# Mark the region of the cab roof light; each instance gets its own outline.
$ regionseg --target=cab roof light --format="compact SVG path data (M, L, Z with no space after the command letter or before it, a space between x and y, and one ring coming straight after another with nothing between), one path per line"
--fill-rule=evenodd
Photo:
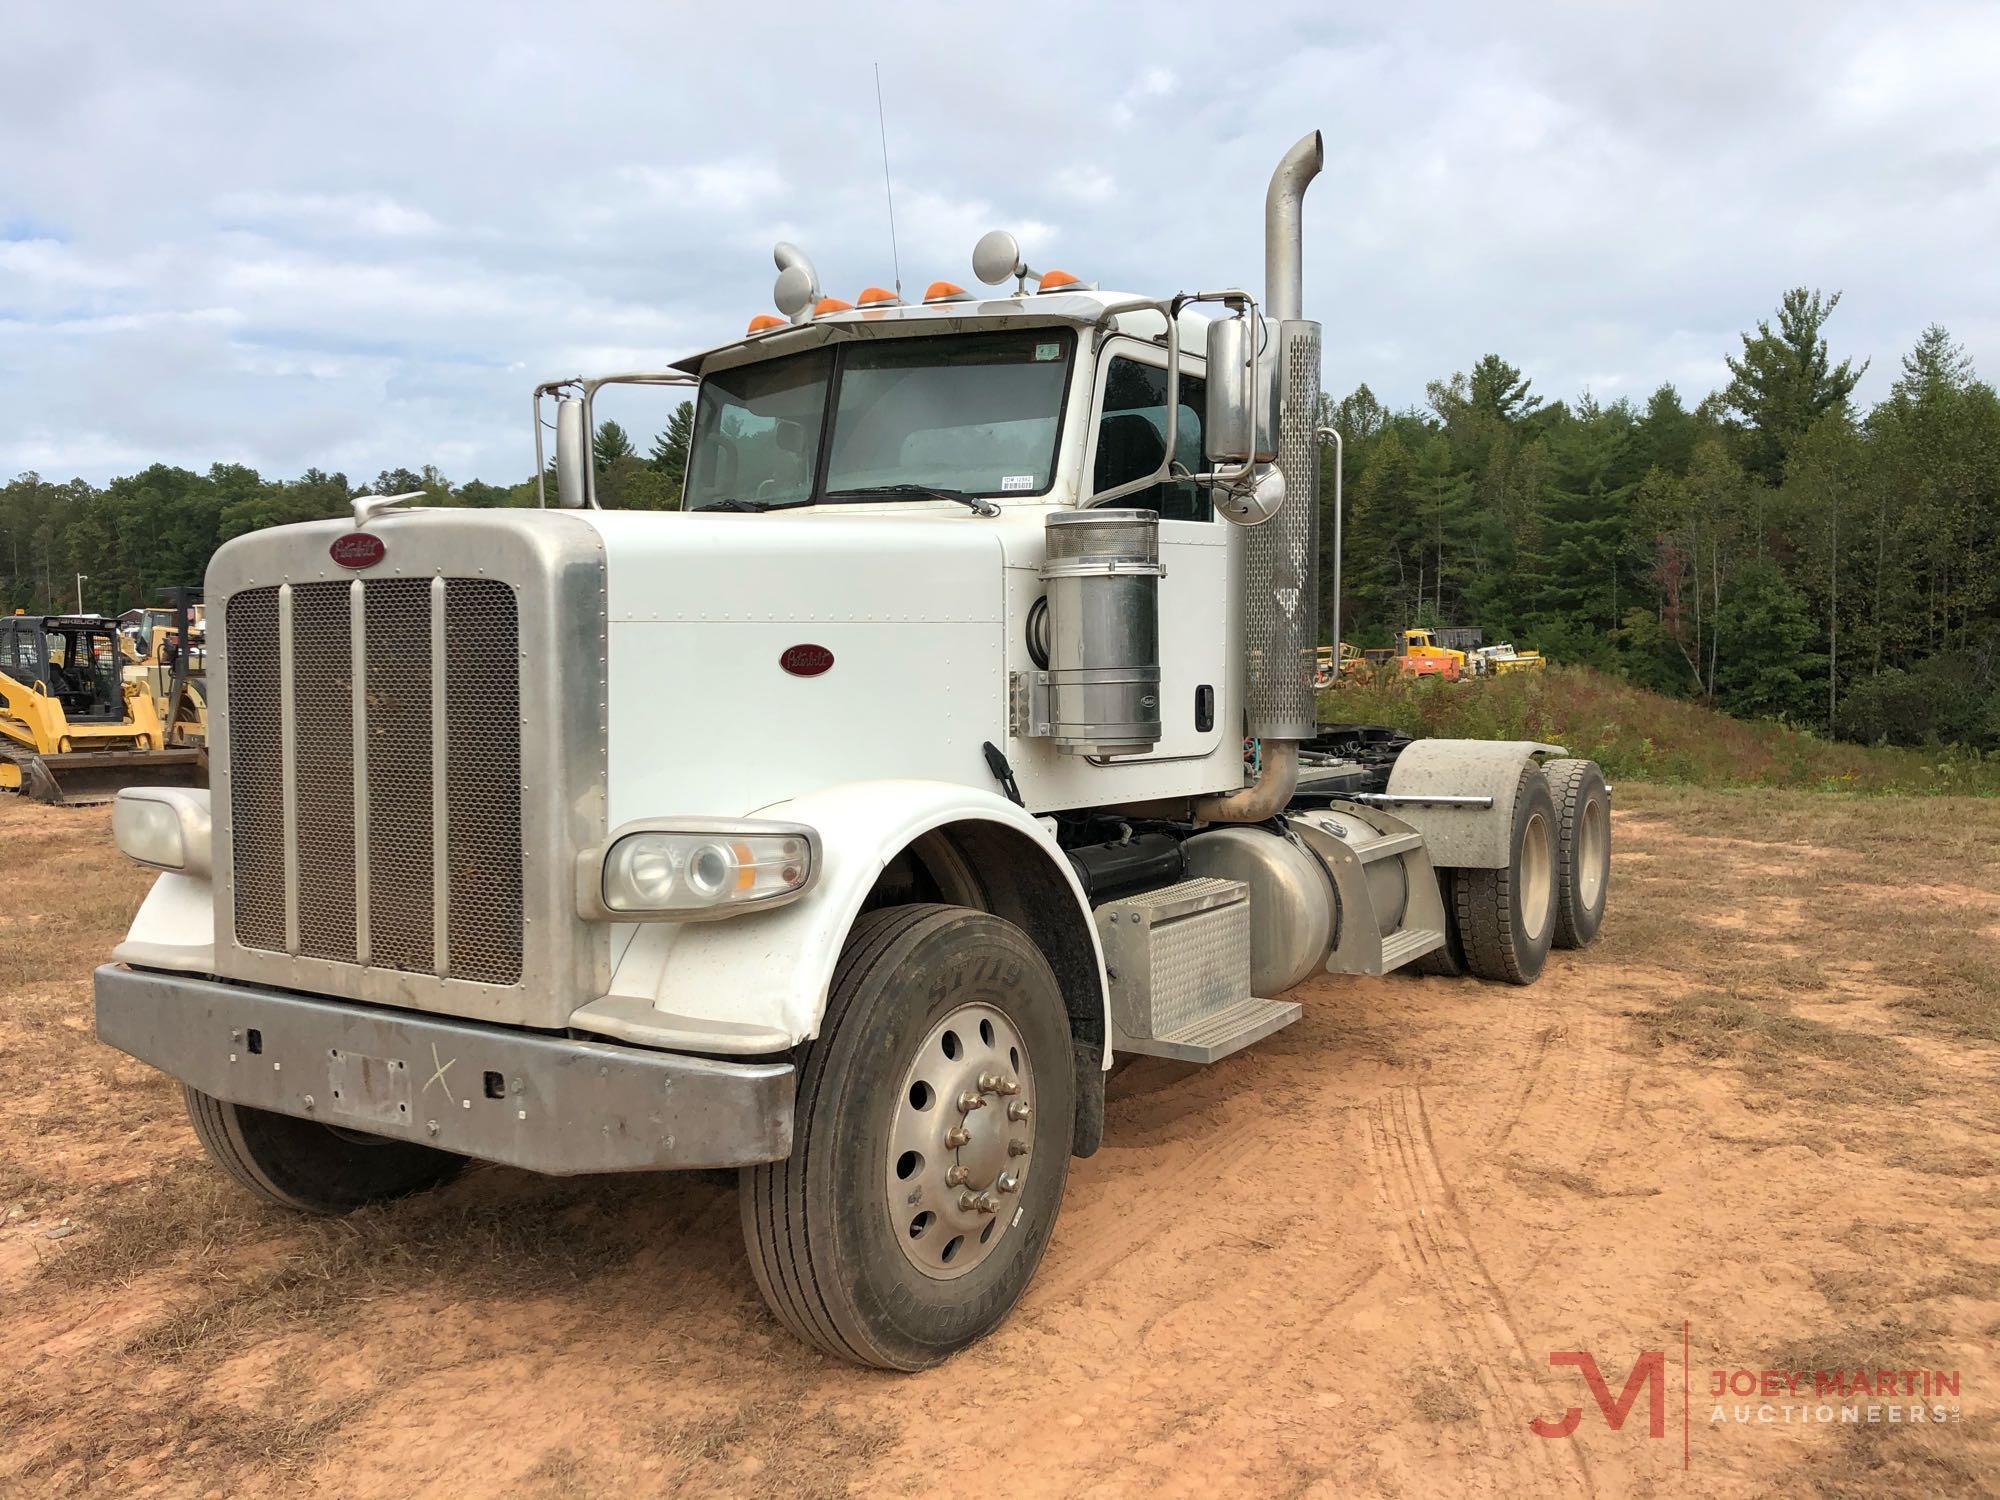
M1042 273L1039 281L1038 293L1047 293L1071 290L1086 290L1084 282L1074 274L1058 269L1053 269Z
M821 298L813 307L812 316L816 318L840 312L853 310L853 304L831 296Z
M857 306L863 309L898 306L902 304L902 299L893 291L877 286L870 286L863 289L857 299Z
M941 279L930 284L925 293L924 301L926 305L944 303L970 302L974 300L973 296L957 285Z
M786 320L776 315L766 313L753 316L748 322L747 334L755 334L782 327L787 326Z

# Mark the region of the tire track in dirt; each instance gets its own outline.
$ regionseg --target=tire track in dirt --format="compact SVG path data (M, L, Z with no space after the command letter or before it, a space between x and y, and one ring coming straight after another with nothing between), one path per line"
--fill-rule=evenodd
M1504 1296L1486 1269L1440 1166L1420 1086L1400 1085L1376 1100L1361 1117L1362 1148L1372 1176L1378 1217L1392 1265L1399 1266L1414 1289L1441 1310L1437 1325L1447 1348L1446 1368L1470 1371L1485 1401L1477 1429L1486 1473L1533 1494L1595 1494L1585 1459L1573 1441L1550 1442L1534 1436L1528 1422L1562 1409L1542 1388L1539 1368L1518 1334Z
M1487 1142L1477 1151L1475 1160L1490 1161L1509 1149L1576 1169L1600 1163L1611 1153L1630 1098L1635 1069L1615 1054L1619 1028L1613 1020L1593 1011L1539 1025L1523 1065L1520 1091ZM1540 1011L1537 1020L1552 1013Z

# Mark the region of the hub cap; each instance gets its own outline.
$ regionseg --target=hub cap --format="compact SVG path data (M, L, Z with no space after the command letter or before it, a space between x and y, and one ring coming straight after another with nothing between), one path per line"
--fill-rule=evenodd
M1529 941L1538 941L1552 913L1553 879L1550 829L1544 817L1537 812L1530 819L1525 830L1520 858L1520 899L1524 934Z
M1034 1089L1031 1061L1015 1027L1000 1010L975 1002L950 1011L935 1024L920 1045L905 1078L891 1126L886 1170L890 1217L895 1238L912 1264L934 1279L951 1280L975 1268L1011 1229L1030 1167L1033 1132Z
M1608 864L1609 832L1607 810L1599 799L1592 797L1586 804L1579 822L1577 858L1580 896L1585 910L1596 910L1602 896Z

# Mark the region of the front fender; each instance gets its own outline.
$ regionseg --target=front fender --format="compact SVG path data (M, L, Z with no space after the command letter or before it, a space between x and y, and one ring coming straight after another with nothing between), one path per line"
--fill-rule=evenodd
M134 918L125 940L113 950L113 960L146 968L206 974L215 972L213 888L208 880L176 873L162 873L157 877Z
M1101 950L1087 897L1052 834L1022 808L990 792L948 782L900 779L841 784L756 810L756 816L806 824L820 833L823 861L820 876L806 896L777 910L697 923L654 922L634 926L617 954L610 991L572 1014L572 1026L647 1045L738 1055L781 1051L817 1034L832 975L844 939L887 863L924 833L965 822L999 824L1029 840L1061 877L1089 937L1108 1037L1108 996Z

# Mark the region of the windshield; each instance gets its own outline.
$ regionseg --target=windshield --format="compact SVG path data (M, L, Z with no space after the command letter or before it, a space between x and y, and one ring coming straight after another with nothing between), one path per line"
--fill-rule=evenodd
M890 485L914 485L978 496L1039 495L1051 488L1074 333L1046 328L959 336L856 342L720 372L704 380L696 414L693 452L684 503L691 509L724 501L800 504Z

